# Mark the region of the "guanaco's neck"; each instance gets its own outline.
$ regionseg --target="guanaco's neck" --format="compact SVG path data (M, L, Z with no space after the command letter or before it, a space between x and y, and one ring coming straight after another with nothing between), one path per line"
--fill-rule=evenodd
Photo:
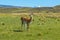
M33 19L33 15L28 15L30 16L30 20L32 20Z

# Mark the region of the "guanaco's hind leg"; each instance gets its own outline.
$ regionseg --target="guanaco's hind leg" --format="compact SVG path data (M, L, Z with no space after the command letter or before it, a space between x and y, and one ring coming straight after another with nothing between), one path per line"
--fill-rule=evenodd
M21 30L25 30L25 21L23 20L21 20Z
M21 31L23 26L23 21L21 19Z
M29 31L29 23L27 23L27 31Z

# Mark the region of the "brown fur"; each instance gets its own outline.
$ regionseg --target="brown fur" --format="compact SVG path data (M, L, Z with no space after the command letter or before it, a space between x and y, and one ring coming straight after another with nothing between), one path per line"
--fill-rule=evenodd
M32 17L28 16L29 17L25 16L24 16L22 17L21 18L22 26L26 24L27 24L27 31L29 29L29 25L32 19Z

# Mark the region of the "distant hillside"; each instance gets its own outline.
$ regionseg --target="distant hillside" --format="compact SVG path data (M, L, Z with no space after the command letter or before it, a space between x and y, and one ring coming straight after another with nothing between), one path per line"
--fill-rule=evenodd
M43 12L46 13L44 12L48 13L49 12L60 13L60 5L57 5L53 7L33 7L35 8L29 7L24 7L16 6L4 5L0 5L0 13L26 13L31 12L31 11L35 13Z
M16 6L8 5L0 5L0 7L5 8L20 8L20 6Z

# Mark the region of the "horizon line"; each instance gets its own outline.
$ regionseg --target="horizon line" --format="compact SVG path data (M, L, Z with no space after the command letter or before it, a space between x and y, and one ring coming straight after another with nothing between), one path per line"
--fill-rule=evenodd
M14 5L10 5L4 4L0 4L1 5L13 6L22 7L53 7L58 5L50 6L38 6L40 5L36 6L26 6Z

